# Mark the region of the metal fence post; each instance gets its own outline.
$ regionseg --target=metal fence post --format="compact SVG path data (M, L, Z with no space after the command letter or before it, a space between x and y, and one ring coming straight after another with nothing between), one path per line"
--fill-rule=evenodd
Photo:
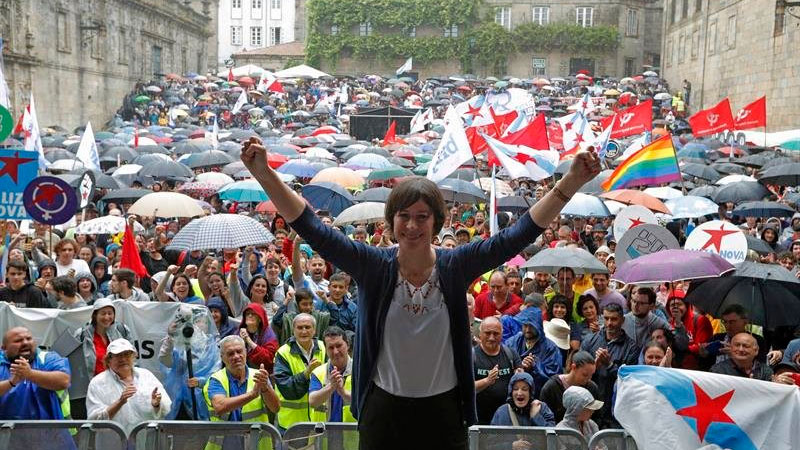
M3 423L0 429L0 448L4 449L9 447L11 435L14 428L14 423Z
M78 433L78 450L94 450L95 432L93 425L89 423L85 423L80 426Z
M478 427L474 426L469 428L468 433L469 446L470 450L479 450L480 438L480 431Z

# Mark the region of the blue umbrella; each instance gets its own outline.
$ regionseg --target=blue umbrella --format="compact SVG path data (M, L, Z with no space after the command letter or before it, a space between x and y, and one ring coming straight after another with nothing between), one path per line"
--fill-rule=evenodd
M592 217L606 217L611 216L611 214L607 207L601 199L597 197L579 192L573 195L569 202L565 205L560 214L571 216Z
M371 153L361 153L350 158L344 166L353 169L378 169L389 168L394 165L383 156Z
M672 217L676 219L683 218L696 218L708 215L718 214L718 205L706 197L691 195L668 200L664 203L672 213Z
M329 182L315 182L302 187L302 196L315 208L329 211L331 215L336 216L344 210L355 203L353 196L345 189L337 184Z
M482 190L469 181L451 178L447 178L437 184L444 197L445 201L465 203L480 203L486 201L486 196Z
M232 183L223 187L219 192L220 199L241 202L257 202L268 201L269 198L257 180L245 180Z
M280 166L276 171L280 173L289 174L302 178L312 178L324 167L320 164L312 163L305 159L298 159L294 160L290 160Z

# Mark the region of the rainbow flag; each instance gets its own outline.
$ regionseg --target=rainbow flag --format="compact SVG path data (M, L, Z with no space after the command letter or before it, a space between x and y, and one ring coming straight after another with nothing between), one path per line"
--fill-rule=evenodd
M645 185L654 185L681 180L681 175L672 141L671 134L666 134L638 151L632 155L613 171L612 175L600 186L607 191Z

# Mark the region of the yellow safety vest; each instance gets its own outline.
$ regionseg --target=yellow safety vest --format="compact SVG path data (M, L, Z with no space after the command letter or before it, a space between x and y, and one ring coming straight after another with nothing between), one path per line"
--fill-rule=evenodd
M269 423L268 413L260 395L242 406L242 422L256 422ZM211 422L228 421L230 414L226 417L221 417L215 414L208 391L211 378L215 379L220 382L228 397L230 394L230 387L226 369L223 368L213 374L206 383L203 388L203 393L210 415ZM215 436L210 438L205 448L207 450L222 450L222 446L224 437L220 436ZM254 389L255 383L253 376L256 371L247 367L247 378L246 391L248 392ZM268 450L273 448L271 439L265 438L260 440L258 448L261 450Z
M70 401L68 392L65 388L64 390L59 390L55 392L59 401L60 406L64 420L72 420L71 415ZM45 364L46 356L48 352L39 350L37 353L41 366Z
M308 422L310 418L308 395L307 391L302 398L295 400L289 400L284 397L280 390L280 386L276 386L276 391L277 395L280 400L280 409L277 415L277 422L280 427L287 430L291 425L301 422ZM292 374L296 375L301 373L306 369L307 365L301 355L293 354L289 343L283 345L278 349L277 354L284 358L288 363ZM317 340L317 351L311 356L319 361L324 361L326 357L325 348L322 341Z
M317 407L311 409L311 422L330 422L330 411L328 410L329 402L327 402ZM319 379L323 386L327 385L329 372L328 369L330 362L328 362L315 369L312 374ZM355 423L358 421L353 417L348 405L343 405L342 418L342 422L347 423ZM344 376L344 389L352 393L352 375Z

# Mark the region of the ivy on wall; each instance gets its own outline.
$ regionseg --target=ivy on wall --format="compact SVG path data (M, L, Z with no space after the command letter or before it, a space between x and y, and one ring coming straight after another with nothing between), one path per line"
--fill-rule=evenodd
M574 24L560 23L541 25L530 23L521 24L511 31L495 23L490 16L481 19L479 12L484 0L311 0L307 3L310 26L306 46L306 59L309 64L318 66L323 60L335 65L340 56L348 55L358 59L376 59L380 61L392 61L411 56L420 64L443 59L459 60L466 70L474 60L490 68L502 67L510 55L519 52L560 50L565 52L602 53L616 49L620 39L617 27L609 26L582 27ZM431 36L407 37L407 31L413 27L427 26L442 30L453 25L458 26L458 37ZM394 31L394 34L375 34L360 36L353 34L359 24L370 22L373 30ZM331 35L331 25L338 26L338 34Z

